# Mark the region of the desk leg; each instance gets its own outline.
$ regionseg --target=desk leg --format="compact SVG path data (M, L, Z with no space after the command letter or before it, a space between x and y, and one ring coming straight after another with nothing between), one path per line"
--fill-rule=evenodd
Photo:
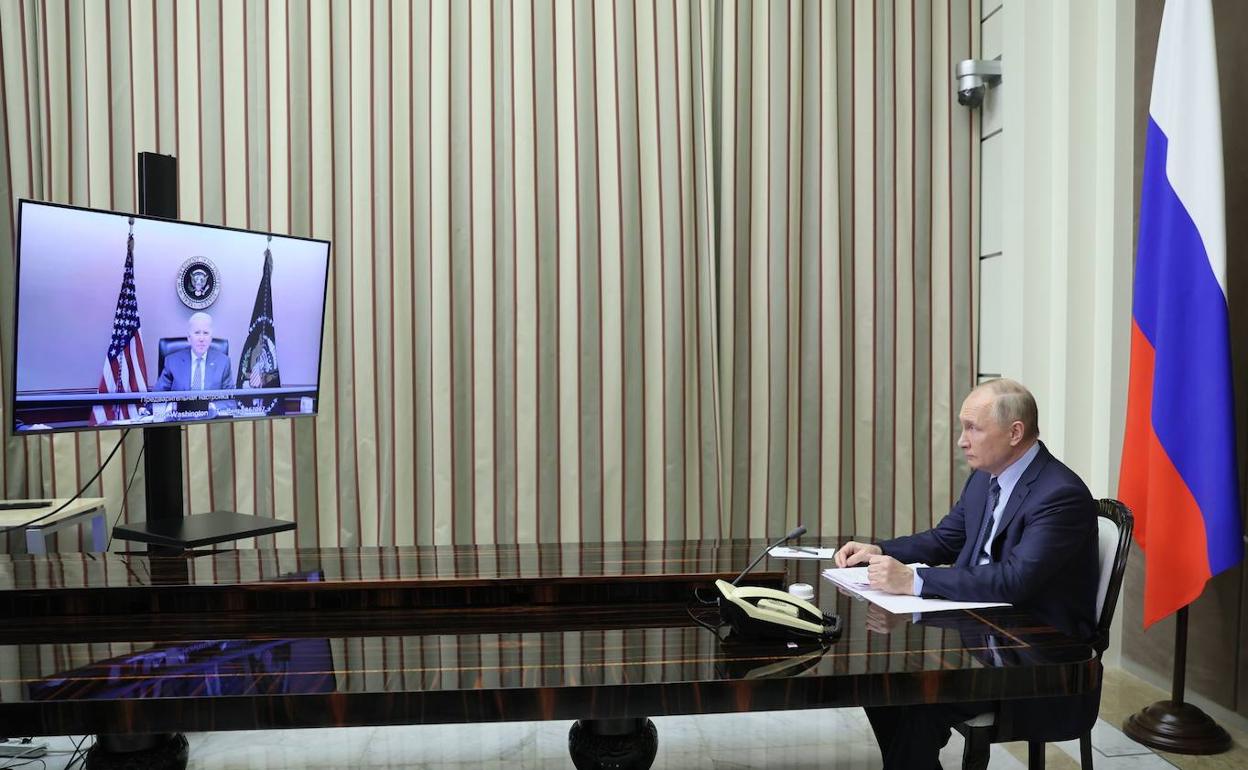
M107 515L103 508L92 517L92 531L93 551L98 552L103 552L107 544Z
M89 770L185 770L188 761L189 747L186 737L181 733L166 734L137 734L133 735L103 734L98 735L95 743L87 753L85 767Z
M579 720L572 727L569 734L569 750L574 766L579 770L646 770L651 767L657 753L657 729L652 721L647 718L603 720Z

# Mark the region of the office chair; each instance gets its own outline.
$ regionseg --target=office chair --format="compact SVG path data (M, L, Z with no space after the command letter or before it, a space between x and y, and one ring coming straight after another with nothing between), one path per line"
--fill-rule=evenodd
M1102 499L1097 502L1098 514L1098 553L1099 569L1097 595L1097 622L1096 636L1092 643L1098 660L1108 646L1110 628L1117 603L1126 566L1133 527L1133 513L1122 503L1113 499ZM955 726L965 739L962 770L987 770L990 753L990 744L997 742L995 712L986 712ZM1082 770L1093 770L1090 728L1081 734L1069 736L1079 740ZM1030 770L1043 770L1045 741L1028 741L1028 766Z

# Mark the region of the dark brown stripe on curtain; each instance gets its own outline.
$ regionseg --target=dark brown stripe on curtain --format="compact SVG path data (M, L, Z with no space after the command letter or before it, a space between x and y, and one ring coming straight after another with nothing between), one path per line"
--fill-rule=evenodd
M519 372L520 368L519 346L516 341L519 325L519 291L520 245L518 241L517 212L515 203L517 190L516 175L518 161L515 139L517 119L516 113L515 67L506 67L507 74L510 128L506 134L509 138L510 168L510 236L512 248L511 253L511 315L512 337L510 413L511 485L510 543L519 543L520 518L519 473L521 447L520 428ZM510 56L502 57L504 66L515 58L514 44L516 37L515 7L513 3L506 15L506 31L505 36ZM515 660L520 661L518 649Z
M891 444L893 452L889 489L892 496L891 515L891 535L898 535L897 519L902 512L897 493L898 480L897 457L900 448L897 443L899 415L898 408L901 396L898 385L898 379L902 366L899 340L900 314L898 283L902 274L901 255L899 200L896 181L900 179L901 173L898 163L898 126L900 107L899 90L897 86L897 62L898 52L902 47L898 40L897 0L892 0L891 28L893 41L890 70L892 105L891 156L894 179L891 201L893 216L893 231L891 240L893 277L891 298L893 313L892 357L893 375L890 385L890 399L892 406Z
M644 362L644 324L641 238L644 231L641 202L639 134L639 109L636 70L636 31L631 3L625 3L623 9L617 0L612 0L613 68L616 84L615 98L616 122L614 129L618 209L619 261L621 296L621 318L620 331L622 391L621 451L621 539L625 541L643 540L645 531ZM621 66L622 36L632 41L632 46L624 49L625 63ZM638 174L626 176L626 172L634 169Z
M338 330L339 323L338 272L337 263L341 261L342 251L339 235L338 211L337 158L336 124L338 120L336 74L341 68L333 65L330 70L329 89L330 118L328 122L330 156L329 179L332 200L330 232L335 245L331 262L330 278L331 284L326 293L332 293L333 303L327 322L331 342L328 351L334 373L333 382L336 389L340 381ZM335 392L333 412L331 416L333 427L333 445L339 460L334 471L336 486L334 497L336 525L334 544L339 545L350 544L349 537L344 540L343 501L343 465L341 451L343 444L341 424L343 408ZM328 49L326 54L330 62L336 62L333 8L329 0L325 0L328 18Z
M21 43L22 77L25 112L23 117L26 128L26 153L27 157L26 184L28 193L35 193L34 155L36 143L33 138L38 136L38 132L33 124L36 114L31 105L30 80L28 73L28 60L27 37L33 30L26 24L25 15L26 2L18 2L19 25L18 34ZM111 119L109 130L111 147ZM107 39L107 15L106 17L106 41Z
M448 127L450 189L447 196L450 239L451 267L448 284L448 304L450 309L451 391L451 489L453 541L457 543L473 542L473 424L470 397L472 392L471 279L472 252L471 225L471 128L470 104L468 100L456 99L454 95L466 93L470 81L469 32L471 8L469 3L466 10L451 5L447 45L450 103L447 113ZM456 142L454 138L468 135L468 142Z
M347 404L350 440L348 446L352 460L352 477L356 523L356 545L363 545L363 498L359 458L358 403L355 396L359 391L359 365L356 353L355 310L355 291L356 263L355 234L356 226L354 193L356 174L352 172L347 184L347 203L348 220L347 235L349 246L346 268L346 287L347 309L345 318L346 326L344 336L349 342L346 352L350 368L350 378L351 384ZM354 61L355 39L353 9L348 6L346 11L347 25L347 95L346 108L348 169L355 169L355 122L354 118L355 98L355 84ZM268 48L266 42L266 62L268 57Z
M681 258L680 283L680 349L682 408L682 444L681 455L684 459L684 530L686 538L695 539L706 535L704 502L707 498L705 484L707 480L702 443L704 422L701 321L703 309L700 288L701 259L705 252L700 246L699 233L703 219L698 203L703 181L696 150L698 126L700 84L697 69L699 32L691 3L683 3L679 6L673 1L673 70L676 100L677 147ZM689 106L690 119L686 127L683 114ZM688 17L685 28L681 26L682 11ZM682 67L689 67L688 77L684 73ZM691 86L687 90L681 86L686 83Z
M518 500L516 404L517 382L516 357L516 260L514 174L514 85L511 66L514 56L512 6L491 4L490 11L491 115L493 244L493 327L494 493L493 498L494 540L497 544L517 542Z
M932 144L933 131L932 100L938 77L932 63L932 8L927 2L911 5L923 35L914 30L914 60L918 73L914 78L913 113L916 120L914 150L915 227L913 252L915 256L913 281L915 288L914 310L916 322L914 348L915 395L912 440L915 447L915 532L928 528L932 521L931 509L933 498L931 479L932 467L934 369L932 315L934 304L932 275L933 263L934 190L932 181L935 161ZM926 214L921 216L918 206L924 200L927 204Z
M457 91L452 78L452 102L456 93L465 93L465 118L460 136L466 135L468 148L465 168L466 188L462 220L467 248L466 271L467 285L463 289L463 319L466 323L466 335L460 338L463 344L455 349L466 352L463 363L465 373L463 389L467 397L466 457L468 462L460 467L460 477L468 492L467 506L459 508L456 513L463 511L467 514L465 521L456 518L456 530L462 533L462 542L476 543L475 517L476 513L476 429L477 421L475 347L477 343L474 306L476 280L476 242L474 224L474 163L477 150L473 130L473 107L471 95L473 76L474 53L472 46L472 3L468 1L463 46L466 62L464 70L464 87ZM452 164L452 187L454 187L454 168ZM456 252L452 241L452 258ZM452 129L452 137L457 136Z
M855 243L853 188L856 152L854 136L855 101L853 91L855 67L854 3L842 3L837 5L837 82L838 192L840 227L839 238L840 246L839 283L841 322L838 338L841 426L850 425L847 431L843 426L840 435L838 530L844 537L857 534L853 515L855 500L854 486L855 468L854 424L855 420L853 368L854 358L853 340L855 311L853 258ZM848 129L844 119L848 115Z
M536 233L537 242L535 287L538 307L536 384L537 388L536 423L539 462L537 470L538 542L554 542L560 539L561 475L562 458L559 451L559 388L558 375L560 330L558 304L558 273L559 189L557 171L558 143L558 104L552 89L540 85L554 83L558 60L555 46L544 42L554 40L554 2L535 4L529 30L532 51L534 158ZM552 204L546 217L542 216L547 200ZM538 46L539 33L545 44Z
M52 136L52 119L49 113L51 108L52 79L49 62L49 38L50 31L47 14L47 2L40 3L41 27L38 35L43 56L43 85L45 90L42 102L44 109L44 153L46 166L45 171L44 194L48 200L58 200L58 194L54 172L54 156ZM133 52L131 39L130 55L132 64ZM131 123L133 127L133 98L132 101ZM133 83L133 70L131 66L130 78ZM129 8L126 13L129 17ZM4 350L0 349L0 355Z
M729 269L733 270L734 306L738 309L732 321L734 356L734 369L731 373L733 399L730 409L733 433L730 464L732 483L729 501L731 533L735 536L748 536L750 532L751 470L751 340L752 296L750 275L753 228L752 164L753 142L752 128L753 88L751 65L754 56L752 6L750 0L740 0L733 7L737 30L735 45L736 104L734 114L736 141L734 166L736 178L724 181L736 190L733 201L734 251Z
M397 537L395 499L395 377L396 355L394 324L395 247L393 212L393 166L391 162L377 163L377 146L387 147L387 160L394 157L393 126L393 79L390 66L393 56L393 25L389 5L374 5L370 26L370 91L377 95L378 66L377 25L382 24L387 32L381 74L386 99L373 99L374 110L370 110L370 166L372 170L373 260L371 321L373 330L374 438L376 443L377 539L381 545L394 545ZM378 115L376 111L384 103L386 115ZM384 292L377 291L379 284L386 288ZM382 414L383 402L389 415ZM377 243L384 236L385 242Z
M662 360L663 364L659 378L662 403L663 444L663 526L662 539L673 540L683 537L683 516L674 516L673 511L684 511L679 504L682 500L683 467L679 468L675 478L669 471L668 457L683 457L673 445L668 389L669 353L667 312L670 268L667 257L667 243L668 222L666 201L671 199L665 191L666 180L661 170L665 167L663 148L663 116L671 112L665 111L661 96L664 70L660 65L659 19L656 0L652 0L653 26L653 54L656 79L655 98L656 121L658 128L654 137L658 162L658 190L660 217L659 230L661 277L660 307Z
M778 302L777 295L787 298L787 268L782 272L777 262L787 266L787 221L788 199L787 170L789 73L788 68L789 45L787 8L779 4L768 9L767 100L767 120L766 167L767 230L765 255L766 275L766 335L768 342L767 392L766 489L764 508L765 533L781 532L784 528L788 418L787 357L787 302ZM783 57L783 78L776 75L777 57ZM782 337L776 330L782 321L786 333Z
M718 186L715 182L716 171L708 157L712 131L718 128L718 98L707 93L705 60L716 53L706 49L713 44L704 39L702 29L704 6L698 4L696 15L690 20L691 38L691 143L692 177L694 189L694 232L692 236L695 256L692 262L694 273L694 325L697 419L694 428L695 452L699 473L699 538L718 536L724 530L722 488L722 446L719 433L718 386L719 364L714 345L719 336L715 298L717 290L714 257L719 248L714 231L716 220L712 198ZM701 109L704 104L711 104L710 113Z
M564 65L570 67L572 78L572 131L575 180L573 191L576 252L574 256L575 266L576 316L570 328L574 338L577 403L575 422L578 435L577 474L577 541L597 541L596 530L600 530L600 498L586 496L587 476L595 471L597 464L591 453L597 448L599 430L597 403L586 394L597 392L594 381L598 363L593 345L586 341L597 339L596 329L586 330L592 319L586 308L586 300L596 306L596 294L591 294L597 263L598 248L596 207L588 200L592 191L596 194L596 168L590 168L591 148L582 148L583 143L591 143L594 138L590 132L583 112L592 107L592 97L586 94L593 84L583 84L584 59L586 55L585 33L578 29L577 3L570 6L573 59ZM582 178L594 179L595 185L582 184ZM587 526L595 518L599 523ZM579 24L586 23L583 16Z
M873 153L874 159L874 276L873 405L872 462L874 467L872 499L872 537L885 538L893 536L895 529L894 471L895 467L895 388L897 372L894 366L896 347L896 317L895 290L898 277L895 271L895 256L892 252L897 215L890 189L895 190L896 171L894 142L896 110L892 108L895 98L895 78L881 76L873 99L874 109ZM892 73L896 50L891 8L877 3L873 18L874 64L877 73Z
M822 464L822 360L821 254L822 166L821 124L823 79L820 68L822 52L822 8L816 1L801 5L801 67L802 71L799 181L801 193L800 214L801 227L797 284L799 309L797 382L797 468L797 523L805 524L813 535L821 534L819 513L822 509L820 480Z
M65 24L65 32L64 43L65 47L66 71L65 77L66 81L66 116L68 125L67 134L67 177L66 194L69 201L75 200L74 189L75 178L74 169L74 128L79 124L74 120L73 99L74 89L72 88L73 74L73 48L71 44L71 34L72 22L69 10L69 0L65 0L64 6ZM10 176L6 172L6 179ZM7 124L5 129L7 137ZM6 153L8 152L6 140Z
M595 470L598 495L596 535L582 540L603 541L605 524L605 497L606 477L604 439L605 386L604 379L604 318L602 269L605 256L603 252L603 217L601 195L602 180L599 173L601 166L601 145L598 103L599 97L596 73L598 60L596 3L591 3L588 29L589 47L587 78L591 86L584 102L592 113L592 131L586 131L593 142L593 205L590 210L596 225L596 248L590 252L595 258L587 261L593 268L595 282L585 284L594 307L588 317L597 321L596 347L592 342L587 347L591 358L596 358L596 371L597 423L588 423L597 434L597 453L596 462L593 454L594 442L589 441L590 451L588 455ZM595 370L591 368L589 372L592 377ZM591 513L591 531L594 527ZM578 46L578 50L584 50L585 46Z
M226 169L226 159L225 146L226 142L225 109L226 94L225 81L225 56L224 5L218 2L216 18L217 57L216 66L216 96L218 119L218 128L220 135L220 143L218 147L220 177L218 181L220 196L220 208L217 221L222 224L226 224L228 211L226 198L228 185ZM233 444L233 427L231 426L230 435ZM289 62L285 70L289 75ZM205 81L201 72L201 84ZM231 505L231 509L236 509L237 505Z
M636 508L630 510L626 495L623 510L626 540L647 540L649 535L648 518L651 504L646 481L648 447L647 406L650 396L646 364L645 220L642 191L640 58L639 49L639 28L636 3L624 3L624 13L617 15L617 21L626 19L630 26L631 52L631 67L623 70L632 74L631 104L630 111L633 116L631 142L627 146L634 156L627 168L636 169L635 188L626 199L621 195L621 214L628 210L622 207L635 203L636 228L630 228L629 235L635 237L635 247L630 247L630 238L625 236L620 248L634 255L635 270L621 276L624 298L622 325L633 345L625 344L624 351L636 350L625 374L625 421L629 422L628 404L634 404L632 416L637 427L631 466L639 480L636 489ZM626 376L637 365L638 378ZM626 473L624 482L626 491L631 485ZM629 311L634 305L637 309L636 316L630 316ZM627 323L630 317L636 317L636 323ZM630 283L635 289L635 293L629 294ZM625 166L621 162L621 178ZM627 120L620 123L627 126ZM617 57L619 48L617 37Z
M160 114L161 102L160 98L161 82L160 73L163 68L159 56L161 48L159 44L159 20L157 0L151 0L152 14L152 36L154 95L154 103L155 136L156 144L155 151L159 152L162 146L161 139L161 127ZM244 70L246 73L246 51L249 46L244 46Z
M417 286L416 278L422 278L418 289L425 300L425 319L429 333L418 338L423 345L413 355L413 368L420 362L427 362L427 366L418 368L412 381L423 387L423 398L418 392L417 407L426 409L422 420L418 412L417 425L426 427L418 434L416 458L417 499L415 509L417 520L415 534L418 543L433 543L435 539L435 495L434 488L438 455L434 448L433 385L434 362L432 341L433 315L433 231L432 158L434 150L432 143L433 119L432 80L433 57L432 32L432 2L427 2L428 14L424 28L423 48L427 53L425 60L427 76L424 81L424 115L413 112L414 160L420 148L426 148L423 157L426 173L422 176L413 170L413 179L421 178L425 182L428 205L422 212L425 231L426 257L422 262L425 269L423 276L414 276L413 285ZM415 142L416 126L422 126L425 133L425 142ZM413 111L420 102L415 92L412 99ZM413 310L413 332L415 336L417 312ZM415 29L415 12L412 13L412 25ZM418 236L413 234L413 245L418 241Z
M689 394L687 385L689 374L687 345L688 335L686 275L689 263L686 247L685 183L688 177L684 154L685 135L681 121L682 93L681 89L679 17L675 0L671 0L672 19L668 27L672 40L671 81L674 85L674 97L672 114L675 118L675 149L676 173L674 181L678 216L675 232L679 257L673 272L678 281L674 294L679 313L679 322L674 335L679 344L674 358L678 372L680 415L678 426L679 447L676 456L680 458L681 475L676 498L680 515L678 531L680 539L695 537L697 533L689 532L690 508L696 505L696 486L690 477L689 424Z

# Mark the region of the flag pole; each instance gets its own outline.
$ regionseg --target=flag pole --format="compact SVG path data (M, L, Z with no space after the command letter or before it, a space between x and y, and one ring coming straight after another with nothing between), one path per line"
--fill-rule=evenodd
M1230 749L1232 742L1228 733L1197 706L1184 702L1188 620L1189 605L1185 605L1176 612L1174 671L1173 675L1171 699L1157 702L1124 719L1123 732L1137 742L1149 747L1178 754L1203 755L1222 753Z
M1184 701L1189 607L1211 579L1244 560L1243 550L1229 317L1222 115L1213 5L1211 0L1166 1L1157 40L1143 160L1132 309L1131 358L1119 496L1137 515L1136 533L1147 558L1143 618L1146 625L1176 612L1172 698L1156 702L1123 720L1123 733L1145 746L1181 754L1215 754L1231 748L1230 736L1200 708Z

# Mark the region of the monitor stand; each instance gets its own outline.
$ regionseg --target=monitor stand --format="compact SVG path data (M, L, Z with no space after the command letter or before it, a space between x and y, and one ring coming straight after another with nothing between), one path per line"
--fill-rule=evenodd
M214 511L183 516L181 428L174 426L144 428L145 481L147 521L115 526L112 535L117 539L146 543L153 555L176 555L192 548L295 529L295 522L228 511Z
M113 535L116 539L146 543L153 555L177 555L191 548L295 529L294 522L227 511L215 511L184 516L182 480L181 428L175 425L144 428L146 509L148 518L146 522L114 526ZM138 153L139 213L174 219L178 217L177 188L177 163L175 157L146 152Z

